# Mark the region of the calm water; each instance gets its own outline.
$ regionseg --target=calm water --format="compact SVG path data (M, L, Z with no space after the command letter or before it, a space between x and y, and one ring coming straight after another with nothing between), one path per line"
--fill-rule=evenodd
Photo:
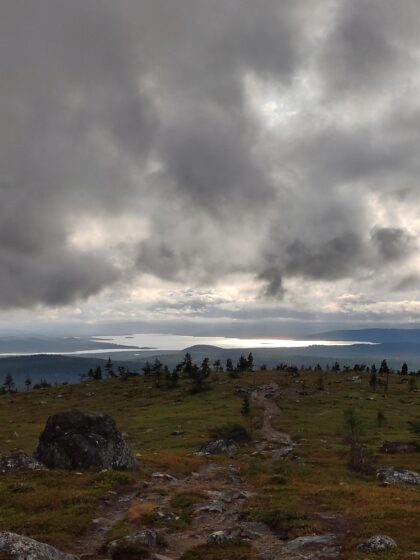
M121 345L135 345L145 349L151 348L161 350L182 350L191 346L200 345L211 345L226 349L255 348L304 348L316 345L327 346L350 346L356 344L372 344L363 342L347 341L304 340L269 338L240 338L206 337L177 335L157 334L135 334L128 336L120 336L92 337L99 341L110 342Z
M343 341L313 340L284 339L274 338L235 338L191 336L160 334L131 334L133 335L99 336L92 337L93 341L112 343L124 346L139 346L138 350L134 348L125 348L107 349L101 348L86 350L79 350L67 352L51 352L45 351L41 353L32 352L28 353L0 353L0 357L44 354L55 355L84 355L101 353L106 354L118 352L129 352L141 355L142 351L150 350L163 351L176 351L197 345L211 345L226 349L257 348L306 348L312 346L350 346L356 344L374 344L369 342Z

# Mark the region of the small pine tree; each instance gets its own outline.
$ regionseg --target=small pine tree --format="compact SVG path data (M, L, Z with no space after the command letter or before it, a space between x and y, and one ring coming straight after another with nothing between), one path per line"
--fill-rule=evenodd
M155 359L151 367L151 375L153 379L154 385L157 389L161 387L161 381L163 373L163 364L158 360L160 359L156 358Z
M373 369L373 367L372 366L369 382L370 387L373 392L375 392L377 387L377 377L376 373Z
M149 362L150 361L146 361L146 363L142 370L146 378L150 377L151 375L151 366Z
M102 380L103 376L102 375L102 371L100 366L98 366L94 371L93 376L93 380L97 381Z
M241 414L245 417L249 417L251 413L251 409L250 400L248 396L249 395L245 395L243 399L241 410Z
M196 364L192 364L190 370L189 377L191 381L191 392L194 393L200 392L206 389L207 387L206 381L210 375L211 371L209 359L208 358L204 358L200 368Z
M237 365L236 370L240 373L248 371L248 360L242 355L241 355L238 361Z
M24 383L25 383L26 390L29 391L32 385L32 381L30 377L28 375L27 378L26 378Z
M114 377L113 367L113 363L112 362L111 357L109 357L105 365L105 368L107 373L107 377Z
M386 421L386 418L383 412L382 411L378 411L376 419L377 428L381 430L384 425Z
M214 361L213 366L216 373L221 373L223 372L223 368L221 364L221 360L219 359L218 359Z
M407 363L404 363L402 366L401 371L401 375L408 375L408 367Z
M372 463L372 459L366 449L361 440L363 429L361 420L356 410L352 409L348 409L344 411L344 423L343 425L347 443L349 444L348 467L351 470L368 474L373 471Z
M247 367L248 371L252 372L254 367L254 360L252 352L250 352L247 359Z
M5 377L3 385L6 391L9 392L14 392L15 388L15 385L13 377L9 372Z
M226 362L226 370L228 373L232 373L234 371L233 362L231 358L228 358Z

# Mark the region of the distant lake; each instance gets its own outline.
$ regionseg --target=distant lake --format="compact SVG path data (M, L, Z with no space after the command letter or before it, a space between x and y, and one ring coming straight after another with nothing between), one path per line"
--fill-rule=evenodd
M254 338L210 337L161 334L136 334L112 336L94 336L89 339L91 343L98 343L98 347L86 349L85 339L80 339L80 349L68 350L57 352L52 346L50 352L47 347L41 352L36 351L10 352L0 352L1 357L48 354L53 355L80 355L120 353L130 352L135 355L141 356L143 352L152 352L161 353L167 351L179 351L192 346L203 345L208 345L226 349L242 349L251 348L258 349L293 348L307 348L313 346L351 346L355 344L363 344L370 345L375 344L370 342L327 340L311 340L272 338ZM101 343L114 344L120 346L115 348L100 346Z
M136 345L144 349L155 349L161 351L167 350L176 351L182 350L189 347L199 345L208 345L215 346L226 349L257 348L265 349L282 348L306 348L312 346L350 346L356 344L364 344L371 345L371 342L347 341L315 340L305 340L270 338L249 338L209 337L178 335L157 334L133 334L128 337L127 335L111 336L103 336L91 337L99 342L104 342L130 346Z

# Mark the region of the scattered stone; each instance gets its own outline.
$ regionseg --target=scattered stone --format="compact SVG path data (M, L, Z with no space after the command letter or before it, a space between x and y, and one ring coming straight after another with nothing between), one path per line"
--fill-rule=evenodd
M105 414L75 410L56 413L48 419L44 430L40 437L35 457L49 467L70 469L85 468L101 469L105 468L118 469L129 469L136 468L137 464L128 445L117 428L114 420L109 416Z
M220 440L211 441L204 443L200 448L198 455L222 455L222 454L230 456L236 454L239 450L239 446L235 441L231 440L219 439Z
M386 453L390 454L401 453L415 453L420 451L420 446L414 442L389 441L385 441L381 446L380 451Z
M131 556L137 552L140 556L146 552L149 552L158 547L158 536L156 532L150 530L146 530L141 532L118 539L110 542L108 546L108 552L111 556L111 558L124 558L124 553L129 551Z
M79 560L77 556L64 553L53 547L30 538L13 533L7 532L0 532L0 558L3 560Z
M223 502L219 501L214 501L210 503L200 504L194 504L193 507L194 511L198 513L199 512L220 513L223 513L225 508Z
M377 479L385 483L392 484L398 484L402 483L414 485L420 485L420 474L416 472L405 469L396 469L393 467L387 467L377 471Z
M396 543L391 537L384 535L376 535L371 537L365 542L359 545L357 549L364 552L383 552L389 550L394 550L398 547Z
M161 521L168 522L176 521L180 519L178 515L173 512L167 512L157 511L156 514L158 516Z
M161 479L172 482L178 482L179 480L174 476L167 473L156 472L152 474L152 477L155 478Z
M235 537L245 538L250 540L254 540L262 538L270 534L271 532L269 527L265 524L261 522L242 522L236 530Z
M207 542L210 544L223 544L227 542L230 538L229 533L225 531L216 531L209 536Z
M40 472L48 470L45 465L40 462L32 457L28 456L25 452L17 451L19 452L14 452L7 456L0 457L0 472L3 473L17 471L24 471L26 470Z
M322 535L310 535L299 537L289 542L287 546L290 548L311 547L315 545L325 544L333 542L337 537L333 534L326 534Z

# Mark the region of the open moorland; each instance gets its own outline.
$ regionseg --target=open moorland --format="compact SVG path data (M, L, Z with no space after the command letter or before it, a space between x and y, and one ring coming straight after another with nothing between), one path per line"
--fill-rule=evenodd
M403 560L420 555L420 485L401 482L397 484L378 478L378 470L388 467L420 471L420 453L385 453L379 451L384 441L416 441L420 436L409 431L409 422L419 421L420 392L401 375L390 375L387 393L383 382L373 389L367 373L284 371L247 372L233 378L224 373L212 373L205 391L191 393L189 380L181 378L175 388L156 387L152 379L142 376L108 379L0 395L0 452L3 456L20 449L32 455L48 417L61 410L78 409L103 412L112 416L132 447L140 467L136 470L121 471L67 470L53 469L37 472L6 472L0 475L0 529L25 535L86 558L153 558L226 560L328 558L364 559L372 556L356 547L375 534L389 535L399 547L379 556ZM159 541L149 550L111 550L109 542L146 530L155 531ZM239 440L239 450L233 455L196 454L205 442L226 436Z

